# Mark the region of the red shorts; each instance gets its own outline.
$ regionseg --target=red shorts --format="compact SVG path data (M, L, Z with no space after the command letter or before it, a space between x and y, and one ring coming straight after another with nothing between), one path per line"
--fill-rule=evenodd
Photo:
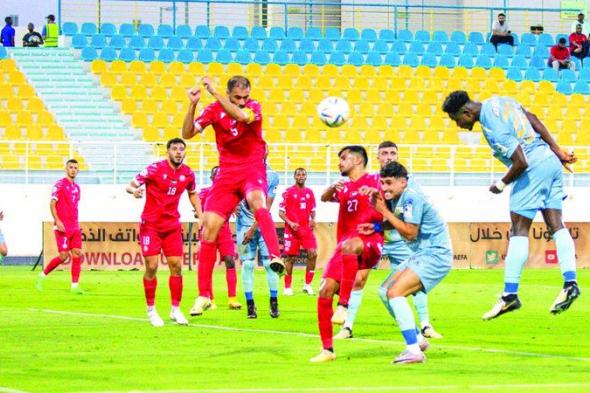
M250 192L256 190L260 190L266 195L267 191L266 170L264 164L257 166L253 165L232 167L228 168L224 167L220 169L210 190L204 207L204 211L210 211L216 213L226 219L228 219L240 201Z
M57 230L54 230L57 246L59 252L67 252L73 249L81 249L82 245L81 229L68 232L61 232Z
M180 225L164 231L160 231L151 225L142 224L140 227L140 245L143 257L159 255L162 250L165 257L172 256L183 256L183 248L182 229Z
M359 263L358 270L363 270L370 269L377 265L381 258L383 243L383 237L381 233L375 233L369 236L357 235L364 243L363 251L358 260ZM329 278L339 282L341 281L342 273L342 255L340 249L343 242L339 242L334 253L324 269L323 276L324 279Z
M317 249L317 241L312 229L308 227L300 227L298 231L294 231L287 225L284 232L284 251L285 255L290 256L295 256L299 255L300 249L308 250Z
M236 246L233 240L232 234L228 223L226 222L221 229L218 236L217 241L217 248L220 255L222 259L227 256L236 257Z

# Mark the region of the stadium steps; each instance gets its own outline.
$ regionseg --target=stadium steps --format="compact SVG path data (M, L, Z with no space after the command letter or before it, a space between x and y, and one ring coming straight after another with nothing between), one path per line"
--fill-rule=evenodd
M113 141L134 143L117 146L117 166L126 170L137 171L152 161L152 148L140 142L141 138L140 134L130 126L129 120L121 115L120 108L117 104L111 101L109 92L101 86L96 77L86 70L83 63L76 59L73 51L68 48L15 48L10 50L10 54L48 108L52 112L70 140L84 142L96 142L97 146L84 144L80 146L79 151L86 159L90 168L96 170L112 165L113 153L108 146Z

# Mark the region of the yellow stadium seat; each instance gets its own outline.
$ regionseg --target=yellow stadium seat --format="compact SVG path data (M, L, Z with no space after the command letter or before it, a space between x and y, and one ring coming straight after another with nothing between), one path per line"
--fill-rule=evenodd
M164 62L160 61L154 61L150 63L149 64L149 72L156 75L160 75L166 72L166 66Z
M154 86L158 85L156 74L152 73L143 73L145 74L140 74L139 77L138 83L148 87L150 86Z
M115 74L119 74L127 72L128 68L126 63L120 60L116 60L112 62L111 63L110 68L110 72Z
M303 65L303 74L313 77L318 77L316 76L321 75L320 70L318 66L314 64L308 64L310 63Z
M358 73L359 73L359 75L371 78L374 78L376 75L376 69L374 66L368 65L361 65L361 66Z
M289 91L289 100L292 104L295 103L302 103L305 101L304 92L302 89L293 89Z
M5 127L12 123L12 119L9 113L4 111L0 111L0 127Z
M421 101L417 90L406 90L404 94L404 97L403 102L407 104L417 104Z
M515 95L519 89L518 84L513 80L506 80L503 85L502 88L504 94L509 95Z
M51 124L55 122L53 115L50 112L43 110L39 112L38 111L36 119L36 123L41 125L46 124Z
M158 111L156 100L145 97L142 101L140 110L145 113L151 114L155 114L160 111Z
M23 138L23 131L21 127L21 125L17 125L13 124L12 125L6 126L4 132L4 138L10 140L18 140Z
M246 66L245 70L246 76L250 78L260 76L264 74L264 73L263 69L261 65L256 63L250 63Z
M176 61L174 61L170 63L169 62L167 71L174 74L178 75L182 75L186 72L186 68L184 64L180 62ZM195 76L202 76L205 74L204 69L202 70L201 74L196 75L192 72L190 68L189 69L189 73L193 74ZM194 64L200 64L198 63L190 63L191 67Z
M480 80L484 80L488 78L488 77L487 73L485 69L480 67L475 67L471 69L471 78L477 79Z
M312 89L312 85L313 86L311 77L303 75L302 75L297 78L295 85L300 89L307 90Z
M585 96L584 96L580 94L571 94L569 98L569 105L574 106L584 106L586 105Z
M315 103L316 105L320 103L326 96L320 89L313 89L308 92L308 101Z
M124 114L131 115L135 112L137 108L136 106L136 102L134 99L130 98L124 98L121 102L121 110Z
M415 71L415 76L422 78L430 78L432 75L432 69L426 66L421 65L417 67Z
M351 77L349 78L357 77L358 73L358 69L354 66L349 64L346 64L341 67L341 73L340 71L341 76L346 77Z
M103 60L97 59L92 62L90 68L93 73L100 75L108 71L106 62Z
M18 97L27 99L25 98L33 97L35 96L35 92L33 87L31 85L27 84L23 84L18 87Z
M322 67L321 74L324 75L334 76L335 77L339 75L338 67L336 65L332 64L327 64Z
M450 72L449 68L441 66L437 66L434 70L434 76L441 79L449 79L450 77Z
M156 86L151 88L151 95L150 95L153 100L160 101L164 101L168 100L168 96L166 90L166 88L162 86ZM186 90L184 90L185 94L185 98L186 96Z
M367 78L359 77L358 77L351 80L351 86L352 88L365 91L369 89L369 83Z
M327 76L321 76L317 78L315 85L315 89L324 90L328 90L332 88L332 86L331 77Z
M283 69L284 75L291 76L295 77L303 75L307 75L306 73L303 73L301 68L299 65L295 64L286 64ZM307 76L310 76L311 78L311 74Z
M178 83L177 79L175 74L167 72L161 75L159 84L163 86L172 87L177 85Z
M24 111L22 111L17 114L16 123L17 125L22 126L28 126L32 124L33 124L33 120L32 115L30 112Z
M175 101L167 100L168 101L163 101L162 108L161 107L162 112L167 113L177 113L179 110L179 108L176 102Z
M132 117L132 123L135 128L145 128L148 124L148 120L146 114L142 112L136 112Z
M381 93L379 90L375 90L371 89L366 92L366 103L370 103L375 104L381 103L383 100ZM370 108L370 105L363 105L360 107L365 107Z
M128 87L132 87L136 85L137 83L137 75L133 73L126 73L122 75L120 79L120 83L124 86Z
M180 79L178 85L183 87L187 89L195 87L201 87L200 79L199 79L193 75L189 74L183 74Z
M147 72L146 63L142 61L134 60L130 62L128 70L131 72L138 74L146 73Z
M101 84L105 86L106 87L112 87L118 84L118 79L116 74L110 73L102 73L100 77Z
M275 88L275 84L273 78L271 77L261 77L258 82L257 86L256 87L260 89L269 90L271 90Z
M112 90L111 95L114 100L120 101L128 97L127 92L127 88L121 85L117 85L112 88Z
M38 112L44 110L44 104L42 100L38 97L32 97L28 99L27 104L27 110L31 112Z
M505 72L503 69L499 68L492 68L489 70L488 77L492 79L501 80L505 79Z
M7 102L7 110L14 113L19 112L22 110L23 110L23 101L19 99L12 99Z
M294 121L291 127L293 129L306 131L310 126L309 120L307 115L300 115L295 117Z
M227 70L228 71L226 71L228 75L243 75L244 73L244 71L242 65L238 63L230 63L226 65Z
M394 76L395 74L394 69L392 66L388 65L381 65L377 67L377 75L381 76L382 77L390 78Z
M148 97L147 90L145 86L138 85L131 87L131 94L130 96L136 99L144 99L144 98Z
M401 78L409 78L413 77L414 73L413 68L407 65L402 65L397 68L397 76Z
M12 70L17 68L15 60L7 58L8 59L4 59L0 60L0 70L7 71Z
M8 76L9 74L9 84L13 85L24 85L26 82L24 75L19 71L9 71Z
M452 76L455 78L457 78L464 79L464 80L469 78L468 71L465 67L455 67L452 72Z
M265 70L264 72L260 72L256 75L253 76L260 76L265 75L275 77L281 76L283 73L281 66L277 64L271 63L267 65L266 64Z
M188 69L188 73L189 73L197 78L199 78L205 75L206 73L204 65L201 63L195 62L191 62L193 63L189 63ZM176 73L183 73L184 71L184 64L183 66L181 62L180 64L182 67L182 72L176 71ZM174 72L169 68L168 71L170 72Z

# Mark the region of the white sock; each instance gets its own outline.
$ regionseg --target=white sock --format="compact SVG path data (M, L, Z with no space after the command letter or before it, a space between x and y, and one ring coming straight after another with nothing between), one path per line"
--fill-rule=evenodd
M77 282L75 283L71 283L71 288L73 289L78 288L78 284Z
M414 344L411 344L406 346L406 348L409 352L414 353L420 353L421 351L418 343Z
M426 327L430 327L431 326L429 321L427 320L425 320L420 322L422 330L423 329Z
M173 312L177 311L179 307L177 306L171 306L171 312Z
M155 311L155 306L148 306L147 308L147 312L150 313Z

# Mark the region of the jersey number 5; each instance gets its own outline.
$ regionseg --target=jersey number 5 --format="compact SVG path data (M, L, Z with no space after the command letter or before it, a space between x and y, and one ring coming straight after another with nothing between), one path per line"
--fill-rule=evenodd
M357 210L358 204L358 200L354 199L347 201L347 211L350 212L354 212Z

